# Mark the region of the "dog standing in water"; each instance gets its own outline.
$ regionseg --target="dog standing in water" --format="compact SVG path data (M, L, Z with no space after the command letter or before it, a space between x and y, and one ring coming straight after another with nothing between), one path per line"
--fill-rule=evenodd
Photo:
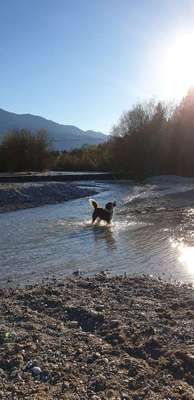
M113 210L116 205L116 201L112 202L108 202L105 206L105 208L99 207L98 203L95 200L91 199L90 201L93 207L94 207L94 211L92 217L92 224L94 223L96 219L104 220L108 224L110 224L113 216Z

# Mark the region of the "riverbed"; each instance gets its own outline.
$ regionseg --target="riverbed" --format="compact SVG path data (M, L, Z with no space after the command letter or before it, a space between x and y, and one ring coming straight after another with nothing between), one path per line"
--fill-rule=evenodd
M91 277L70 277L23 288L0 290L1 325L0 330L0 400L38 399L43 400L109 400L194 400L194 333L193 329L194 309L193 289L187 285L175 285L159 280L148 278L119 276L109 277L105 272Z
M91 225L91 218L92 211L89 201L89 196L57 204L5 213L0 215L0 262L1 286L14 286L38 281L44 278L62 277L73 273L83 275L91 275L107 269L110 274L150 275L154 277L161 277L169 281L194 282L194 178L166 177L159 177L148 180L143 184L138 184L132 181L104 182L78 182L81 187L89 188L97 193L94 197L102 205L111 200L116 200L118 205L111 225Z

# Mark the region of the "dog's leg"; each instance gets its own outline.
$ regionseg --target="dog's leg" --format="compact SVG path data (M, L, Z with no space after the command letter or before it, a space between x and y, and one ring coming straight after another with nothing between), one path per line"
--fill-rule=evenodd
M92 216L92 223L93 225L95 221L98 217L95 211L94 212Z
M92 220L92 224L94 224L94 223L98 217L96 216L97 217L93 217Z

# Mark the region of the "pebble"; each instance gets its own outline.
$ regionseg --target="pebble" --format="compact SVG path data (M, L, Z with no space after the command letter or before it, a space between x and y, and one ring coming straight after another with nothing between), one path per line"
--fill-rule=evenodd
M76 277L77 275L77 277L81 276L81 270L79 269L75 271L71 274Z
M78 326L78 321L73 320L68 322L68 326L71 328L77 328Z
M194 355L192 354L185 354L184 358L186 363L187 363L187 366L192 368L193 370L194 368Z
M95 310L98 311L103 311L104 309L104 305L102 304L99 304L95 305Z
M35 366L34 368L33 366L31 370L34 375L40 375L42 371L40 367Z
M126 400L130 399L130 398L127 393L123 393L125 392L121 393L121 398L122 400Z
M116 319L112 319L114 320L111 320L111 326L114 327L118 327L120 325L120 321Z
M116 398L115 396L116 396L115 390L111 389L110 389L106 391L106 395L107 399L108 399L112 400Z
M68 381L64 381L62 384L62 391L67 390L69 389L70 385Z
M104 376L101 374L97 375L99 376L93 377L92 378L90 382L90 387L94 390L92 391L97 392L105 390L106 386L106 380L105 376Z

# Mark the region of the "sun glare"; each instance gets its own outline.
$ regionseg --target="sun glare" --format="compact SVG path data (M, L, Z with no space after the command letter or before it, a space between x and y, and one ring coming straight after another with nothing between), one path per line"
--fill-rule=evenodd
M162 76L164 96L176 99L179 99L185 95L190 87L194 85L194 34L185 34L177 38L173 43L169 44L168 48L164 51L160 74Z
M179 259L183 264L187 266L189 272L193 274L194 274L194 247L191 247L183 246L181 250L181 253Z
M184 243L179 241L174 241L172 238L171 243L171 245L172 247L177 249L178 254L178 258L181 263L182 264L186 267L187 271L193 275L194 275L194 247L185 245Z

